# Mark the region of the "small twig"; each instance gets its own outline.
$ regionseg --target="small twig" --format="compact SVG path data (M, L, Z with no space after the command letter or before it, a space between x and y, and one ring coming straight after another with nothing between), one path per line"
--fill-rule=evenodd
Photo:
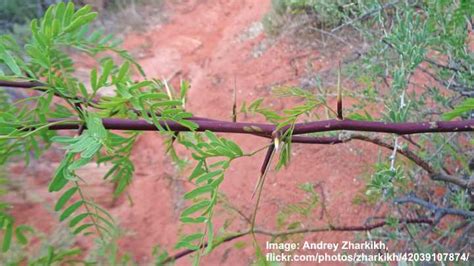
M320 218L320 220L324 218L324 215L325 213L329 215L329 214L326 208L326 196L324 191L323 182L319 182L313 186L320 189L321 201L321 210L319 220Z
M458 209L450 208L439 207L432 203L421 199L413 195L408 195L401 198L396 199L393 203L400 204L413 203L431 211L434 215L434 224L437 224L444 216L449 215L460 216L466 218L474 218L474 212L470 211L462 210Z
M406 136L402 135L401 137L409 142L418 148L421 148L421 146L415 141L410 137L412 136Z
M161 260L161 265L164 265L168 263L173 262L179 259L195 252L202 249L207 247L209 243L203 243L198 250L194 249L189 249L181 251L176 254L169 257L162 261ZM219 244L232 241L233 240L244 236L249 234L251 230L249 230L242 232L238 233L225 237L221 239Z
M470 87L466 87L466 85L460 84L459 84L455 81L454 80L455 74L453 74L449 80L450 81L443 80L438 77L437 76L426 69L422 67L418 67L418 69L432 78L432 79L448 89L452 90L457 92L463 96L470 96L473 94Z
M315 233L319 232L338 231L370 231L387 225L387 221L383 221L376 223L367 225L351 226L337 226L329 225L325 227L314 228L310 228L298 229L280 232L276 232L260 229L256 229L255 233L269 236L274 237L281 237L296 234ZM432 224L433 222L432 220L424 218L417 218L415 219L400 219L400 224Z
M374 14L383 10L391 7L395 5L400 1L398 0L387 3L387 4L384 5L370 11L358 17L351 20L346 23L340 25L331 30L331 33L333 33L345 27L353 24L358 21L367 19L368 18Z
M334 226L330 225L323 227L314 228L298 229L286 231L271 231L264 229L255 229L252 233L258 234L264 235L272 237L280 237L297 234L313 233L324 232L339 231L343 232L354 231L370 231L387 225L387 221L383 221L376 223L367 225L355 226ZM251 229L236 233L220 239L218 244L213 244L216 246L222 243L228 242L245 236L251 234L252 230ZM161 262L163 264L169 263L177 260L185 256L193 253L198 250L187 249L169 257ZM434 222L432 220L423 218L418 218L414 219L399 219L400 224L431 224ZM208 244L205 243L198 248L201 249L206 248Z
M463 72L467 70L462 70L458 68L453 67L448 65L444 65L433 60L429 58L424 58L424 61L439 68L447 69L452 71L455 72Z
M239 209L234 206L231 204L227 202L225 204L226 208L227 207L234 211L239 215L250 225L252 222L250 217L249 217L245 214Z
M310 29L314 31L319 32L319 33L327 35L346 45L351 48L353 48L353 44L343 39L337 35L331 32L326 31L317 27L311 26L309 26ZM359 52L356 53L360 54Z
M470 189L474 188L474 181L468 180L448 174L445 170L437 171L426 161L421 158L413 152L407 149L397 149L398 153L404 156L419 166L427 172L432 180L438 181L442 181L452 183L464 188L468 188ZM351 139L355 139L369 142L388 149L394 150L394 146L385 142L380 139L376 137L372 137L358 134L355 134L344 140L347 141Z

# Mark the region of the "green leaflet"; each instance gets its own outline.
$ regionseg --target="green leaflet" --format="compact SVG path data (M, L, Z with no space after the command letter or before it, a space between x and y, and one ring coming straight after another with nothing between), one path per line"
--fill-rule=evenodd
M81 214L80 214L76 216L70 220L69 227L73 227L77 225L78 223L84 219L89 216L89 213L83 213Z
M203 167L203 160L199 160L198 163L192 173L188 178L189 181L191 181L202 174L205 173L205 169L201 168Z
M25 235L24 232L34 232L33 228L32 228L29 226L24 225L20 225L15 228L15 236L18 242L22 245L26 245L28 242L28 240Z
M231 141L226 139L217 137L214 132L208 131L204 131L205 134L209 141L209 143L204 142L200 142L196 145L193 144L186 141L182 142L185 146L194 150L199 154L193 154L193 157L197 158L200 157L215 157L222 156L230 158L228 159L233 159L238 157L243 156L243 152L238 145Z
M9 219L5 219L4 222L3 227L5 228L3 238L2 251L5 252L9 249L11 244L13 233L13 222Z
M201 239L204 235L203 233L193 233L195 234L186 235L181 238L178 242L175 247L176 249L180 248L184 248L197 249L198 247L197 245L193 245L192 242L196 241Z
M210 186L215 187L213 188L217 190L218 186L222 183L224 179L224 175L222 173L221 175L210 183Z
M114 191L114 195L116 196L120 195L131 182L133 175L133 173L134 169L132 164L127 164L127 162L123 162L125 163L120 167L120 171L117 171L117 174L115 175L113 180L117 183L116 190Z
M207 217L201 216L199 217L194 218L190 217L180 217L180 221L184 223L188 223L193 224L203 223L207 221Z
M52 143L53 142L57 142L63 144L71 144L75 142L76 140L74 138L67 136L55 136L51 138Z
M212 222L208 222L207 225L208 226L207 231L208 232L207 237L207 242L208 244L206 248L205 253L208 254L213 250L214 246L214 229L213 224Z
M203 200L189 207L182 211L181 216L184 217L184 216L188 216L200 210L208 207L209 206L211 202L208 200Z
M90 223L88 224L84 224L80 226L73 231L73 235L74 234L76 235L88 228L93 226L95 224Z
M82 157L72 162L67 168L67 169L69 172L73 172L83 166L90 162L92 158L90 157L84 158L81 156Z
M74 139L77 140L64 148L68 150L72 153L79 153L87 149L90 145L95 143L95 141L90 135L88 132L83 132L85 133Z
M60 216L60 221L64 221L66 219L79 208L84 204L84 202L83 200L79 200L68 207Z
M91 142L87 147L81 154L81 158L90 158L99 151L102 146L103 145L99 142Z
M97 16L97 13L95 12L91 12L93 13L86 14L79 17L78 17L71 22L64 30L65 33L71 32L76 30L80 27L84 26L85 24L89 23L94 20ZM75 13L79 13L79 11Z
M22 72L21 72L20 68L16 62L13 56L6 50L0 45L0 60L1 58L4 62L16 76L22 76Z
M64 148L69 150L69 154L76 153L81 153L81 158L88 159L95 155L101 148L107 137L107 132L103 126L100 118L96 115L90 114L86 121L88 130L78 137L74 138L64 137L56 137L52 140L65 144L70 144ZM73 167L71 168L76 169L89 161L83 160Z
M210 193L214 191L215 187L210 185L205 185L207 186L199 187L189 192L184 195L184 199L192 199L197 197L201 195L206 193Z
M113 79L113 83L118 84L116 83L125 82L127 81L125 80L129 73L130 64L127 60L120 68L119 72L118 73Z
M49 192L59 191L60 190L68 183L68 179L66 177L67 166L73 158L73 154L68 153L56 170L55 174L48 188Z
M110 59L106 59L102 65L102 73L98 81L97 88L96 86L95 90L99 90L97 89L106 85L106 84L110 74L114 66L114 64L112 60Z
M29 44L28 43L25 47L27 52L30 57L32 57L33 61L37 63L41 66L46 69L48 69L50 65L50 61L48 57L46 55L45 57L44 51L37 47Z
M92 137L94 137L97 141L101 142L105 140L107 137L107 131L104 127L101 119L97 114L93 113L89 113L86 119L86 121L88 132L90 132Z
M73 187L68 190L61 196L57 202L55 207L55 211L58 211L62 209L62 208L73 195L77 192L78 188L77 187Z
M191 121L182 119L183 120L178 120L177 122L187 128L191 130L192 131L196 130L199 127L198 124L195 123Z
M198 177L195 182L198 184L203 182L208 181L212 178L218 175L223 174L223 170L217 170L212 172L206 173Z
M242 156L243 156L243 152L239 146L234 142L229 140L225 140L225 146L227 146L237 157Z
M456 106L455 106L454 110L451 111L443 114L442 117L445 120L451 120L457 117L459 117L465 114L474 110L474 98L470 98L466 99L460 104Z
M90 80L91 88L95 91L97 90L99 86L98 87L97 73L97 69L93 69L90 74Z

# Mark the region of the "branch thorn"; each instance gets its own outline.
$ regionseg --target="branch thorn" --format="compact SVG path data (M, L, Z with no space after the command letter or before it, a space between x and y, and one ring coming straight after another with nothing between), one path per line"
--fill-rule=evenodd
M337 89L337 119L339 120L343 120L342 101L342 97L341 78L341 63L339 62L338 70Z

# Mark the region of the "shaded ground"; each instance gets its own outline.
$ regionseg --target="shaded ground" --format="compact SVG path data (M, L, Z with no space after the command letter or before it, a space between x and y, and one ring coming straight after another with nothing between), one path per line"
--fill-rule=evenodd
M174 85L182 78L190 81L192 88L189 94L188 107L195 115L230 120L234 82L236 80L238 104L261 97L269 97L271 86L277 84L299 84L309 65L312 71L319 72L332 68L343 55L336 52L329 57L317 52L309 52L293 48L284 40L272 41L265 36L259 23L269 8L270 1L219 0L215 1L182 1L166 5L169 18L166 24L159 25L142 34L134 33L127 36L124 44L139 60L149 77L170 79ZM133 183L128 191L134 202L132 207L126 199L121 199L112 206L110 186L102 185L98 179L107 170L91 166L83 170L81 175L92 181L87 191L109 209L125 231L125 237L120 242L121 247L132 254L143 265L150 261L152 248L157 245L171 250L182 227L177 221L184 204L180 199L190 186L183 181L187 173L179 173L164 154L162 139L157 133L145 133L140 138L133 152L136 171ZM343 145L327 146L314 145L310 146L294 145L292 162L289 168L279 172L271 171L268 178L258 219L257 226L271 229L275 227L275 215L282 206L303 199L297 184L309 182L317 186L321 203L314 212L313 219L305 222L305 226L321 226L330 222L335 225L362 225L366 218L377 213L372 207L353 204L354 197L363 186L362 178L377 157L378 148L355 142ZM19 174L19 183L28 188L28 197L24 199L12 195L11 199L15 202L14 211L20 222L30 223L47 232L52 232L58 216L52 211L53 201L47 191L47 184L54 166L49 161L36 162L27 172L12 168L12 174ZM254 157L238 159L230 168L221 187L233 205L249 216L254 202L251 197L264 155L260 153ZM251 239L246 237L237 241L240 248L233 248L234 243L223 244L210 255L203 258L203 265L217 265L227 262L233 265L249 265L254 257ZM252 151L267 144L267 140L249 136L229 136L246 151ZM316 241L322 240L335 242L354 238L352 233L319 233L305 236L307 240ZM221 218L216 222L222 226L225 217L232 221L232 230L244 230L247 222L221 208ZM266 102L278 108L289 107L288 103L270 100ZM176 264L189 265L191 260L185 258ZM91 246L87 240L80 240L79 246ZM258 117L240 118L258 122ZM52 154L50 161L56 161L59 157ZM323 206L327 212L321 215ZM261 237L262 245L267 238Z

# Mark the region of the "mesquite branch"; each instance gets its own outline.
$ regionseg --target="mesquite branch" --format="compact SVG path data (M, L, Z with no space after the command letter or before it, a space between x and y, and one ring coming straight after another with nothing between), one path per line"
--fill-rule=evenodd
M339 120L332 119L305 123L299 123L295 124L293 134L298 135L311 133L348 130L355 131L381 133L390 133L402 135L425 133L464 132L470 132L474 131L474 119L458 121L407 122L401 123L349 120ZM193 120L198 126L197 131L204 131L209 130L214 132L248 134L270 136L275 131L276 126L272 124L241 122L232 122L217 120ZM137 120L110 118L103 118L103 124L106 129L120 130L158 131L157 127L145 120ZM161 126L166 126L173 131L188 131L190 129L174 121L160 121ZM64 130L77 129L80 121L58 124L50 127L49 130ZM53 119L49 122L57 122L62 120ZM304 142L306 139L300 139ZM309 143L308 139L305 143Z
M329 120L295 124L292 139L292 143L325 144L337 144L346 142L352 139L366 141L391 150L395 149L392 145L384 142L378 138L365 136L360 134L353 134L348 138L299 136L299 134L342 130L363 131L385 133L392 133L401 135L422 133L474 131L474 120L455 121L447 122L392 123L365 121L342 120L342 108L340 92L338 92L338 120ZM248 134L269 138L271 138L276 127L271 124L231 122L199 117L192 117L189 119L199 125L197 131L210 130L216 132L222 132ZM418 165L427 172L433 180L449 182L465 188L474 188L474 182L460 178L454 177L443 171L437 171L425 161L409 150L405 150L397 149L397 152L403 155ZM154 125L144 120L132 120L122 119L106 118L102 120L106 129L127 130L158 130ZM23 88L31 88L42 91L46 90L47 85L43 83L35 81L0 81L0 86ZM52 130L75 129L80 129L83 125L79 120L77 123L58 123L58 120L50 120L56 124L49 127ZM189 129L175 122L169 121L161 121L162 125L166 125L175 132L188 131ZM84 99L77 98L73 98L80 103ZM63 98L66 96L56 94L56 96Z
M408 134L435 132L451 132L474 131L474 119L473 120L433 122L419 122L395 123L364 121L344 120L330 120L295 124L294 129L294 134L312 133L316 132L345 130L360 131L367 131L383 133ZM193 120L198 126L197 131L202 131L209 130L215 132L250 134L270 138L276 127L271 124L231 122L216 120ZM433 180L449 182L465 188L474 188L474 182L451 176L443 171L439 172L435 171L427 162L423 160L411 151L397 149L397 151L414 162L428 172L428 173ZM131 130L154 131L158 130L156 126L144 120L136 120L105 118L103 122L104 127L108 129L121 130ZM305 136L292 136L292 142L297 143L333 144L345 142L334 138L317 138ZM176 132L185 131L189 131L189 129L176 122L170 121L160 121L162 126L167 127ZM382 141L376 138L371 138L360 135L356 135L355 139L367 141L393 150L393 146ZM80 125L79 123L64 123L62 124L56 124L50 127L48 127L52 130L77 129ZM58 120L51 120L51 122L58 122Z
M293 134L299 134L329 131L345 130L360 131L367 131L383 133L408 134L435 132L451 132L474 131L474 119L469 120L441 122L397 123L345 120L330 120L295 124ZM276 127L270 124L218 121L220 120L193 120L198 126L197 131L202 131L209 130L215 132L250 134L270 138ZM474 182L451 176L443 171L439 172L435 171L428 163L409 150L403 150L397 149L397 151L414 162L428 172L428 173L433 180L450 182L465 188L474 188ZM140 130L145 131L150 130L154 131L158 130L156 126L144 120L134 120L106 118L103 122L104 127L108 129L123 130ZM305 136L292 136L292 142L297 143L333 144L345 142L343 140L332 138L317 138ZM357 139L373 143L386 148L393 150L393 146L382 141L376 138L372 138L361 135L357 135L352 139ZM166 126L175 132L184 131L189 131L189 129L173 121L161 121L161 126ZM50 127L48 127L52 130L77 129L80 125L79 123L64 123L62 124L56 124ZM59 120L50 120L55 123Z
M293 134L296 135L310 133L346 130L397 134L402 135L425 133L457 132L468 131L474 131L474 119L459 121L440 121L418 122L395 123L366 121L344 120L336 120L332 119L305 123L299 123L295 124ZM201 131L210 130L216 132L238 133L270 136L276 129L275 125L270 124L254 123L230 122L198 117L194 117L189 119L196 122L199 127L196 131ZM155 126L144 120L132 120L107 118L103 120L104 126L108 129L154 131L158 129ZM33 81L0 81L0 87L7 87L30 88L39 89L44 91L46 84ZM188 131L188 129L175 122L169 121L162 121L161 124L169 126L171 130L178 131ZM55 125L54 127L49 128L53 130L68 129L77 129L77 124L73 123ZM55 95L61 97L65 97L62 95ZM285 127L281 131L286 131Z

